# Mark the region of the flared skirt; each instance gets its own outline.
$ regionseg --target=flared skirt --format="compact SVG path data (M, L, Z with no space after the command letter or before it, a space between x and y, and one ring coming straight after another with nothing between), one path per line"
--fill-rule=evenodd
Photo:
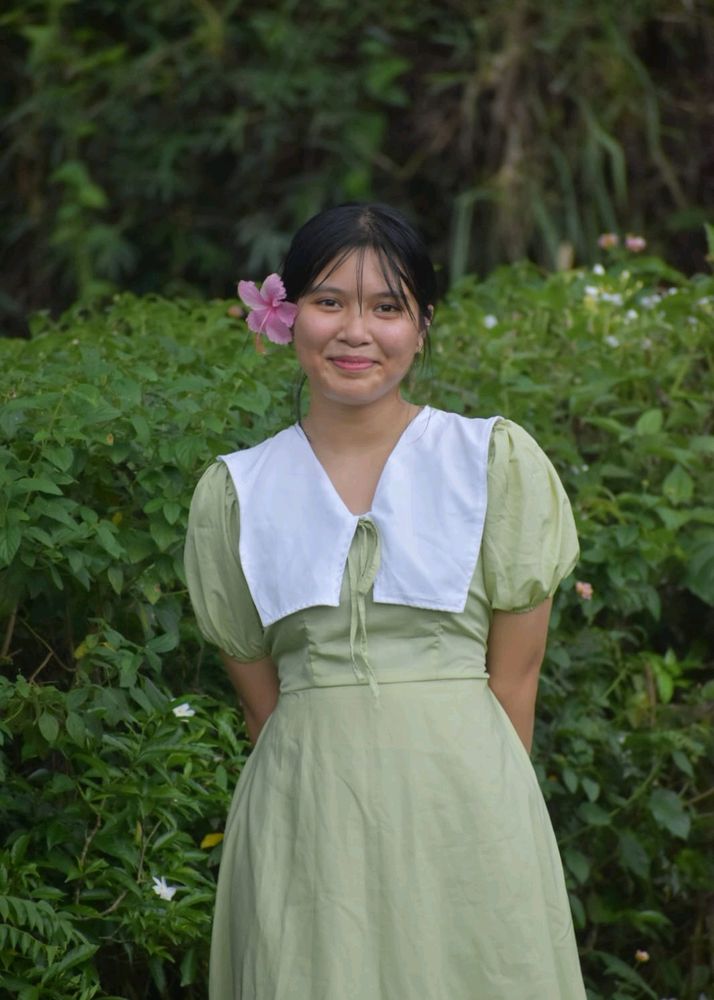
M585 996L560 858L545 803L527 752L485 680L475 678L381 684L378 704L368 687L359 684L283 692L241 774L226 824L211 947L210 1000L584 1000Z

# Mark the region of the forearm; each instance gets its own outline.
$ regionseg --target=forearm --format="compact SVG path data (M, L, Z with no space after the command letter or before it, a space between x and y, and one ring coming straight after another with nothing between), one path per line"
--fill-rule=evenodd
M530 753L533 737L535 708L540 668L544 656L551 602L547 600L532 610L521 614L497 611L493 616L488 640L487 659L487 669L489 673L489 685L508 715L526 749Z
M245 727L250 743L254 746L266 721L272 713L272 709L269 711L265 710L259 713L253 712L241 701L239 701L243 712Z
M539 670L534 670L531 676L522 676L518 684L509 683L497 677L489 678L489 685L509 717L526 750L530 753L532 746Z
M250 741L254 746L265 723L275 708L279 695L279 681L277 669L269 656L250 662L242 662L221 651L221 656L229 678L236 692L244 716L245 726Z

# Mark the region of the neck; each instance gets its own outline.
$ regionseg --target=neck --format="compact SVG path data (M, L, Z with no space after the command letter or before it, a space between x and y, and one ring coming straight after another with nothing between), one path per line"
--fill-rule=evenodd
M357 451L368 451L393 442L394 438L399 436L421 408L406 401L399 395L394 395L363 406L351 406L320 399L311 400L309 412L300 423L312 443L334 452Z

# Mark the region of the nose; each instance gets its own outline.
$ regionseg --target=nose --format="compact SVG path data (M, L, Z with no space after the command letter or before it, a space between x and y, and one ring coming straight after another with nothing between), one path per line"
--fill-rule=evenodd
M368 327L367 318L361 310L357 307L345 311L342 326L338 338L351 346L357 346L371 341L371 336Z

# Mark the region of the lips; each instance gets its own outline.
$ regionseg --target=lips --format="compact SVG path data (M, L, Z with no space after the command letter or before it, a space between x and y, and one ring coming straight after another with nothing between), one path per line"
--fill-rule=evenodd
M330 359L334 365L343 370L348 371L362 371L372 367L376 363L369 358L349 356L342 356L340 357L334 357Z

